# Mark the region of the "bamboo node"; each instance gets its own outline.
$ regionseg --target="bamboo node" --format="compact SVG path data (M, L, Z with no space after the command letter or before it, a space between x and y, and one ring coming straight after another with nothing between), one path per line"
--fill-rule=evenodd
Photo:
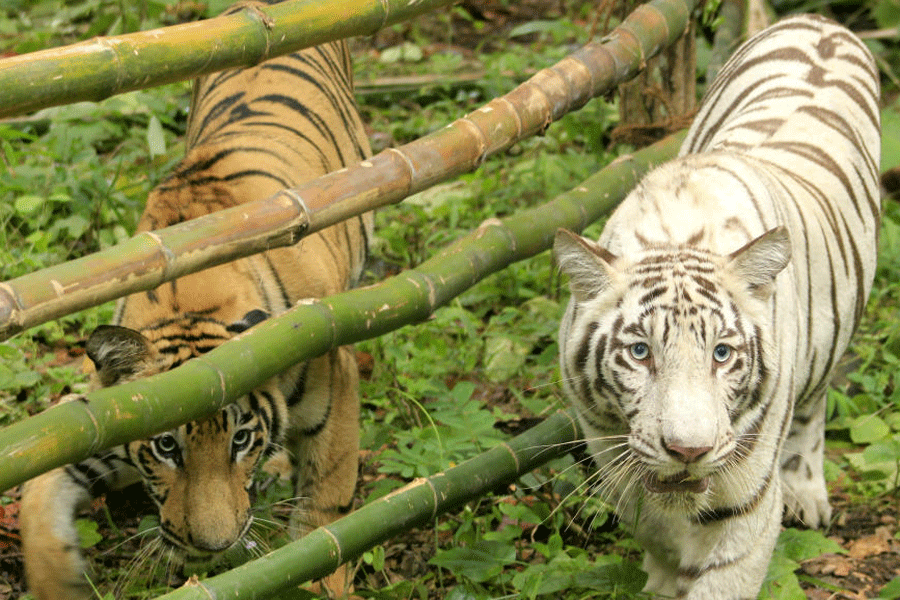
M291 237L291 245L299 242L302 237L304 237L310 226L311 216L311 212L303 198L297 190L292 188L280 191L274 196L284 196L295 205L298 215L298 222L295 227L291 229L290 233Z
M477 146L477 155L474 162L475 169L479 167L484 163L488 155L489 141L487 134L473 121L466 116L456 120L452 125L463 126L473 132Z
M336 559L335 568L343 563L342 552L341 544L339 539L326 525L320 528L331 540L335 551Z
M209 590L203 583L196 574L192 574L185 582L181 587L184 588L198 588L202 589L206 596L212 600L214 597L212 593Z
M516 133L515 140L517 141L523 137L523 126L521 117L515 105L505 96L496 99L496 101L506 104L514 118L516 126ZM487 109L488 105L484 108Z
M515 473L520 474L522 470L520 463L519 458L515 450L506 442L501 442L500 446L507 450L509 454L512 458L515 465Z
M252 4L242 9L249 15L250 19L260 22L263 28L263 34L265 45L262 56L259 57L256 62L259 63L265 60L270 56L271 42L269 32L271 32L275 26L275 21L257 6Z
M407 167L407 177L408 179L406 189L402 194L403 197L410 195L413 189L413 182L415 178L415 168L410 158L401 150L393 147L382 152L386 153L392 153L398 155Z
M139 234L141 236L149 238L158 248L164 258L165 265L163 271L164 271L161 282L166 280L166 273L170 264L177 258L170 248L168 248L160 236L155 231L146 231Z
M520 86L521 88L526 86L535 92L535 96L543 99L544 107L542 111L543 119L539 125L535 135L542 136L553 121L553 102L545 89L537 83L539 77L546 77L550 75L557 77L559 75L549 68L545 68L540 71L531 79Z
M58 404L46 410L50 410L65 405L76 405L82 407L90 420L93 430L93 435L87 456L93 455L99 451L102 445L100 438L100 433L106 430L101 425L93 411L88 398L81 394L74 393L63 396Z
M0 305L0 314L2 317L1 321L5 327L12 325L22 328L24 325L23 307L14 289L8 283L4 282L0 284L0 296L2 296L4 301Z

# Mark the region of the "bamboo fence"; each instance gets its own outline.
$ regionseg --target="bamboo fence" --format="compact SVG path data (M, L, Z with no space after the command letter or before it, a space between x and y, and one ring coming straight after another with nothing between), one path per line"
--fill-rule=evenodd
M639 7L602 42L592 42L550 68L544 69L509 93L432 134L398 148L390 148L364 162L291 190L159 231L145 233L103 251L67 263L38 271L0 284L0 341L40 323L132 293L150 289L179 276L270 248L295 243L300 237L365 211L395 203L438 182L478 168L486 158L548 127L551 123L637 73L647 59L678 38L685 29L696 0L655 0Z
M375 501L328 525L317 529L300 539L232 570L202 581L193 580L184 586L159 598L163 600L177 600L221 598L245 599L270 597L307 581L323 577L344 563L356 559L369 549L400 533L432 521L440 514L512 482L522 475L569 451L580 434L573 416L565 413L557 413L519 436L442 473L416 480L387 496Z
M280 245L294 244L302 236L359 213L396 202L435 183L477 168L486 158L535 133L638 72L647 58L680 37L697 0L654 0L636 10L603 41L589 44L505 95L431 135L294 190L178 226L142 235L103 252L0 284L0 339L51 319L137 291L150 289L182 275ZM490 273L548 249L558 226L578 231L613 208L647 169L674 156L681 141L677 136L613 163L577 188L543 205L502 220L491 220L421 265L369 288L353 290L301 306L261 324L238 338L172 371L116 387L93 391L0 431L0 491L9 488L54 467L80 460L104 449L210 415L292 364L320 355L332 347L370 338L422 319ZM0 63L1 116L67 101L94 99L259 60L338 37L370 33L379 27L448 4L450 0L346 0L334 1L295 0L254 12L245 11L210 25L212 21L102 40ZM377 543L516 477L566 450L577 433L570 418L558 414L543 426L445 473L432 476L236 570L172 593L168 597L259 597L323 575ZM340 15L359 14L336 28L332 16L339 4ZM64 71L62 87L34 85L33 81L59 80ZM180 53L187 35L198 52ZM367 525L373 522L393 524L382 531ZM297 30L309 34L301 39L287 38ZM34 80L22 80L30 63Z
M104 449L178 426L184 422L208 416L292 365L322 354L330 348L372 338L408 324L424 321L436 310L486 276L549 248L557 227L578 231L610 211L636 184L640 177L651 167L674 157L684 135L675 135L612 163L574 189L543 205L500 220L490 220L422 264L373 286L352 290L311 303L300 305L280 316L266 320L244 334L170 371L118 386L96 390L0 430L0 490L4 490L52 468L80 460Z
M253 8L201 21L112 37L98 38L72 45L8 58L0 61L0 119L45 107L81 101L98 101L120 93L188 79L227 68L252 65L270 58L322 43L357 35L370 35L384 27L450 4L455 0L287 0L278 4Z

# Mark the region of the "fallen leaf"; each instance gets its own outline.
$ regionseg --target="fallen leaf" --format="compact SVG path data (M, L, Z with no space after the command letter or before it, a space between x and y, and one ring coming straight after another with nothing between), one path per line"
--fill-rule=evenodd
M890 551L890 540L883 537L883 534L876 533L876 534L859 538L851 542L848 549L848 554L851 558L862 559L875 555L885 553Z

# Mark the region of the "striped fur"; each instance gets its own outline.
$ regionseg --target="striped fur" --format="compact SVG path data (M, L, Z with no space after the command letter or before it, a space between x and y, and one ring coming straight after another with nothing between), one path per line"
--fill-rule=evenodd
M560 230L553 249L561 269L569 275L573 296L560 328L561 367L566 395L576 407L597 469L592 478L647 549L648 590L674 597L711 600L757 597L783 515L814 527L829 523L830 510L822 471L826 390L830 376L863 312L874 274L880 207L877 173L879 158L878 73L866 47L845 28L817 16L797 16L775 24L740 47L710 87L678 158L650 173L613 213L597 243Z
M357 365L349 348L342 348L285 372L207 420L190 423L147 439L134 442L36 478L26 486L22 506L22 526L27 575L32 592L40 599L91 597L72 519L77 508L107 490L142 480L159 509L161 538L182 556L207 558L237 545L247 534L252 520L251 489L259 463L282 447L289 451L297 497L304 499L294 517L296 533L329 522L350 507L356 479L358 438ZM370 151L352 94L352 72L347 45L335 42L262 63L258 67L225 71L199 79L195 85L187 137L187 155L171 175L151 193L138 231L157 229L270 195L368 157ZM292 247L276 249L177 279L151 291L126 297L117 307L114 324L97 329L86 345L100 384L105 387L171 369L212 349L269 316L282 313L303 298L328 296L354 285L362 269L372 224L370 213L309 236ZM345 571L325 581L333 596L346 593ZM231 10L256 9L250 2Z

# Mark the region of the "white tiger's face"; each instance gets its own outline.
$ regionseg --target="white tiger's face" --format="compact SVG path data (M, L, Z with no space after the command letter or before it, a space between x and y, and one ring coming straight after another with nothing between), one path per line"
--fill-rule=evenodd
M746 279L739 254L725 258L689 248L651 249L625 262L590 242L567 234L558 234L555 251L563 271L569 274L574 295L560 333L561 365L565 390L579 411L584 432L599 469L600 485L616 496L639 490L659 507L691 512L702 510L709 495L718 493L720 487L741 487L742 463L758 439L756 434L763 412L759 385L766 375L762 337L773 278L786 264L789 248L785 237L761 245L764 266L752 255L753 270L768 269L766 277Z

